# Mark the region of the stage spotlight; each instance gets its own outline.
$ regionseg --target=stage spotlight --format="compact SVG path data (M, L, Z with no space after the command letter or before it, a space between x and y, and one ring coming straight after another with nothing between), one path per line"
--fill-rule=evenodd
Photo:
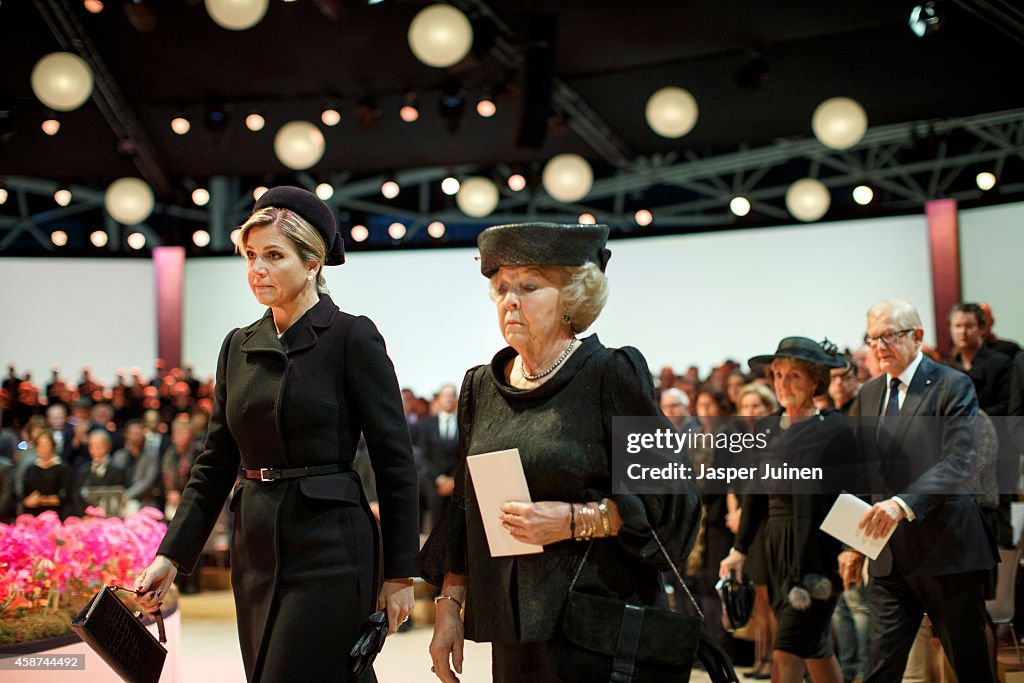
M646 209L640 209L634 213L634 219L637 225L641 227L647 227L652 223L654 218L652 212Z
M210 199L209 191L202 187L194 189L191 195L192 201L198 206L203 206L207 205Z
M477 102L476 108L478 115L484 118L491 118L496 112L496 105L492 97L488 95L484 95Z
M526 186L526 179L522 174L516 173L509 176L507 183L510 189L517 192L523 190Z
M173 118L170 125L173 132L179 135L185 135L191 130L191 124L189 119L183 116L180 116Z
M52 243L56 246L61 247L67 245L68 237L66 232L58 229L51 233L51 239Z
M369 231L364 225L354 225L349 233L355 242L363 242L369 237Z
M393 222L388 228L388 232L392 239L396 240L400 240L406 235L407 229L405 225L400 222Z
M859 205L864 206L870 203L874 197L874 193L871 187L865 185L861 185L854 188L852 192L852 196L855 202Z
M911 31L919 38L924 38L937 32L942 27L943 16L936 2L931 1L915 6L911 11L908 21L908 25Z
M742 217L748 215L751 209L750 201L746 197L740 196L735 196L730 202L729 207L731 212L738 217Z
M59 132L61 124L57 118L48 118L41 122L41 127L44 133L50 136L54 136Z
M981 172L976 175L976 185L983 191L989 191L995 186L997 179L993 173L989 172Z
M263 129L265 125L265 119L259 112L251 112L246 117L245 122L246 126L250 131L257 132Z
M141 232L132 232L127 238L127 242L130 247L135 250L140 250L146 245L146 237Z
M72 195L71 191L65 187L60 187L54 194L54 200L58 205L64 207L71 203Z
M321 113L321 120L324 125L331 127L338 125L341 119L340 112L335 108L330 106L323 109Z
M321 183L316 186L315 191L316 195L322 200L325 201L331 198L334 193L334 189L332 185L328 183Z
M192 240L195 246L202 248L208 246L211 240L209 232L205 230L196 230L192 236Z
M596 224L596 218L592 214L588 213L582 213L578 218L578 223L582 225L591 225Z
M381 192L383 196L389 199L395 198L400 193L400 185L394 180L386 180L381 187Z
M109 239L107 233L101 230L91 232L90 237L90 241L96 248L101 248L107 245Z
M405 95L402 106L399 111L400 118L407 123L415 122L419 117L419 112L417 100L415 93L410 92Z
M428 225L427 230L428 233L432 238L439 239L444 236L446 228L443 222L437 221L433 221Z
M257 186L253 191L253 195L254 201L258 201L259 199L268 189L266 186Z
M449 196L453 196L457 194L460 188L461 184L459 180L453 176L449 176L444 179L441 184L441 188L443 193Z

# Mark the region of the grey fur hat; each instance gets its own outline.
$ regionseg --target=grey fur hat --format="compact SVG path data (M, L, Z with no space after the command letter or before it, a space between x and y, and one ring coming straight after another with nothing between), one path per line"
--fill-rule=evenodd
M606 245L609 233L609 226L589 224L585 225L545 223L538 222L492 226L479 234L477 241L480 252L481 273L489 279L501 266L580 266L590 262L595 263L604 271L611 254Z

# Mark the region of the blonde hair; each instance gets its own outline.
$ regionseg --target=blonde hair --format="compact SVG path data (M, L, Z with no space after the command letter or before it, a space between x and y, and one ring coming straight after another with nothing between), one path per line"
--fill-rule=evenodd
M737 396L736 405L738 410L740 404L745 396L749 395L753 395L759 399L769 413L773 413L779 409L778 403L772 391L766 385L755 383L750 383L742 387Z
M547 279L560 285L559 294L560 300L570 319L569 324L574 334L582 333L592 325L605 306L609 291L608 278L595 263L589 262L581 266L532 266ZM498 272L490 277L490 295L492 299L497 299L496 285Z
M249 231L254 228L276 225L294 246L300 258L305 261L315 261L318 265L316 276L316 287L318 292L329 293L323 273L327 248L324 240L318 231L307 221L296 213L288 209L273 207L265 207L253 213L240 228L239 238L236 247L236 253L240 253L241 246L247 244Z

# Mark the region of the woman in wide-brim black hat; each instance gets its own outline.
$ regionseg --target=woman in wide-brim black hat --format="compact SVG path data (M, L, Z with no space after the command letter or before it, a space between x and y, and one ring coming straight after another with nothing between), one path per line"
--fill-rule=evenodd
M513 538L542 549L542 553L491 558L472 479L460 465L451 502L420 553L421 576L441 587L431 647L432 669L442 681L453 682L462 669L463 638L492 643L492 681L599 680L582 671L566 669L560 621L572 579L589 546L576 589L601 595L625 597L647 606L664 599L659 569L666 568L651 530L658 534L674 558L683 558L695 540L701 506L695 488L679 495L650 496L613 493L610 466L611 426L613 415L662 416L654 401L650 372L642 355L634 348L605 348L595 335L578 338L599 315L607 295L607 226L532 223L491 227L479 236L481 272L489 281L501 333L508 344L487 364L470 369L463 382L459 406L460 457L518 448L533 503L505 503L498 513Z
M803 680L805 666L815 683L842 683L842 676L832 647L831 618L841 587L837 571L838 542L818 528L837 496L831 493L808 494L779 489L772 493L748 492L743 497L741 522L734 546L720 564L720 574L726 578L732 570L741 574L747 554L759 528L763 525L769 597L778 622L772 658L773 682L798 683ZM804 337L787 337L780 342L775 353L752 357L748 363L753 370L763 369L771 380L781 409L770 427L765 461L807 465L851 462L854 449L852 433L844 416L833 409L818 411L813 398L828 391L831 369L845 367L846 361L829 341L819 343ZM765 431L765 422L758 425L758 431Z

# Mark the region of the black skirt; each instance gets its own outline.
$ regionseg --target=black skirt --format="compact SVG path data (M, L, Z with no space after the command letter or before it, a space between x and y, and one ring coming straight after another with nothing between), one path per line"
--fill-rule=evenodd
M764 542L769 596L778 624L774 648L805 659L817 659L828 658L834 654L831 632L831 618L839 594L834 590L828 600L813 600L810 608L806 610L795 610L789 602L788 595L794 584L790 571L790 560L794 555L794 535L792 514L787 516L784 503L773 496L769 516L764 527Z

